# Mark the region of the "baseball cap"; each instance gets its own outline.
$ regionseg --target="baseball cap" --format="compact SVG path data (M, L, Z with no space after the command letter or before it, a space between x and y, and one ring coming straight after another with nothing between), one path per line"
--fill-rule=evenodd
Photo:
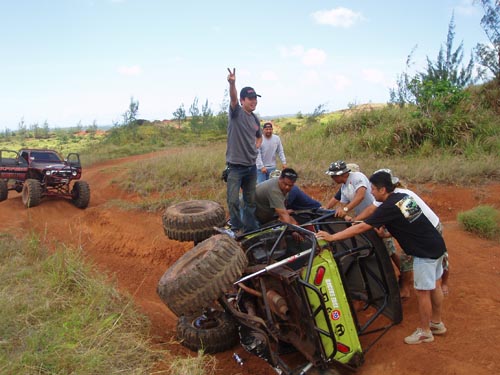
M261 95L258 95L252 87L244 87L240 92L240 99L247 98L252 98L261 97Z
M388 173L391 177L391 181L393 185L395 185L399 182L399 178L393 175L391 170L387 168L384 168L376 170L373 174L380 173L378 172L383 172Z
M273 128L273 126L271 122L266 122L265 124L264 122L263 128Z

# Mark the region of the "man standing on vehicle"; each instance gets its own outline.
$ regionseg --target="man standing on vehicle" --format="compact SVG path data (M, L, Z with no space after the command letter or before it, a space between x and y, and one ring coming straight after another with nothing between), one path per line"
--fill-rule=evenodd
M258 95L252 87L245 87L240 91L239 103L237 94L235 68L232 72L228 67L229 73L227 77L229 84L230 103L227 136L226 162L229 169L227 181L227 202L230 215L231 230L237 235L258 229L258 224L255 218L255 194L257 175L256 162L258 149L262 142L262 134L260 128L260 122L253 112L256 108ZM243 206L240 214L240 201L239 194L242 189Z
M435 341L433 335L443 335L447 330L441 319L441 311L443 296L441 285L441 279L443 271L443 259L446 248L444 239L424 214L414 198L407 194L394 192L394 185L390 174L386 172L376 172L370 178L372 193L376 200L383 203L364 222L350 227L342 231L332 234L320 230L316 235L318 239L323 239L331 242L347 239L374 228L378 231L384 225L396 239L406 253L414 256L414 285L417 296L419 316L419 326L414 333L403 340L408 344L417 344Z
M257 164L257 184L269 179L272 172L276 170L276 155L278 155L281 161L283 170L286 166L286 159L282 143L280 137L273 133L273 126L271 122L266 122L263 126L263 136L262 144L258 152L256 166Z

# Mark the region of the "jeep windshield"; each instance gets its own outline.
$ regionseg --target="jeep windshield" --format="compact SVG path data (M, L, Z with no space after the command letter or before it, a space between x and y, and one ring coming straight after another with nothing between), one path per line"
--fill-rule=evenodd
M61 158L55 153L51 152L46 152L33 151L30 155L31 159L36 162L46 162L59 163L63 162Z

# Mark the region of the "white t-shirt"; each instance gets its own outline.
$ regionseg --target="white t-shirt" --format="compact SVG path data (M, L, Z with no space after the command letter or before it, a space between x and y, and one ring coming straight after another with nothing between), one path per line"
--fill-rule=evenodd
M366 188L365 194L363 200L353 209L356 215L359 215L363 210L374 202L373 194L372 196L371 191L371 185L367 177L363 173L359 172L350 172L347 180L341 187L341 198L340 202L345 204L351 202L354 198L358 189L362 187Z
M423 213L435 228L440 222L439 217L432 210L417 194L410 190L401 188L395 188L394 193L403 193L408 195L414 198L414 199L421 209ZM375 200L374 199L373 204L378 207L383 203Z

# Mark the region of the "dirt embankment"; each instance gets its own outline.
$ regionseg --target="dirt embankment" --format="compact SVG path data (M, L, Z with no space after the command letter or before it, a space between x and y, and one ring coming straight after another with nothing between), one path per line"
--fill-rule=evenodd
M500 294L496 288L500 283L500 243L478 238L461 230L456 221L457 213L482 204L491 204L500 210L500 182L483 186L461 186L424 185L410 187L425 199L440 217L445 226L444 235L450 255L450 293L445 300L443 317L449 331L444 337L437 337L434 343L415 346L404 345L403 338L414 330L417 322L417 312L415 294L404 305L404 321L393 328L368 352L365 363L357 374L374 375L389 373L440 375L444 374L475 375L500 373ZM139 308L150 317L152 324L151 334L155 342L164 344L174 353L187 356L190 352L174 341L176 318L155 295L157 282L166 269L185 252L191 248L193 244L171 241L163 233L161 215L119 210L106 202L116 199L135 201L137 197L122 191L114 185L126 171L125 163L137 159L152 158L152 154L112 161L94 166L84 171L84 179L89 182L91 189L91 204L86 210L79 210L64 200L44 199L40 205L28 210L23 207L19 193L10 192L8 201L0 203L1 231L22 235L27 232L27 228L34 229L45 242L52 244L60 242L73 246L80 246L98 270L115 276L119 288L133 295ZM239 346L232 351L218 354L220 374L263 375L276 374L263 361L247 353ZM234 350L246 361L242 367L238 366L231 357ZM320 200L327 192L305 188L307 192Z

